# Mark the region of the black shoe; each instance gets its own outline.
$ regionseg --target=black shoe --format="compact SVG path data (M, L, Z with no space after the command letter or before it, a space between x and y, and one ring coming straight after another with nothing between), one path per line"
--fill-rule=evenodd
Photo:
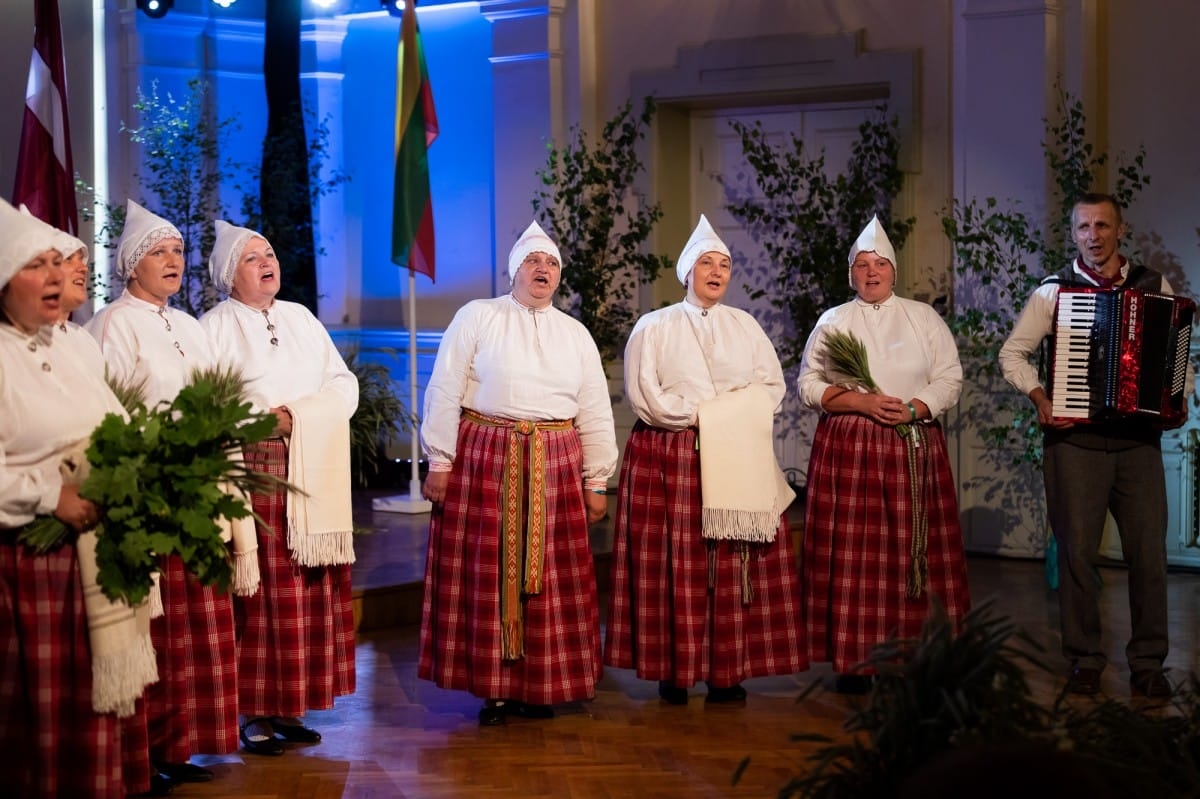
M744 703L748 695L745 690L739 683L732 686L720 688L715 688L710 685L705 701L707 703L723 704L726 703Z
M318 743L323 739L318 731L300 724L291 723L280 717L271 717L270 722L276 735L285 741L293 743L306 743L313 744Z
M245 725L239 729L239 735L245 751L252 754L268 756L279 756L283 754L285 749L281 740L273 736L259 740L250 738L247 733Z
M688 689L676 686L669 680L661 680L659 683L658 693L661 699L672 705L686 705L688 701Z
M503 701L493 700L488 700L479 712L479 722L481 726L500 726L505 724L509 709L507 703Z
M1100 692L1101 670L1089 667L1074 667L1068 678L1067 691L1074 694L1085 695L1094 695Z
M1146 669L1133 672L1130 679L1131 691L1134 696L1140 696L1150 698L1169 698L1174 694L1174 690L1161 669Z
M873 683L873 679L871 675L852 674L840 674L836 676L835 685L835 692L840 694L855 695L864 695L869 693Z
M199 783L211 781L214 777L213 772L205 768L187 762L181 763L165 763L157 764L158 770L174 782L181 783Z
M553 707L549 705L541 705L509 700L506 704L509 713L528 719L550 719L554 717L555 713Z

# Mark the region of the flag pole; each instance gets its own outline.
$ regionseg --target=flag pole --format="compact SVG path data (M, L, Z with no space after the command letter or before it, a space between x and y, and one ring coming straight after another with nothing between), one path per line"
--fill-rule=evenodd
M419 433L414 410L417 406L418 399L417 384L417 358L416 293L415 270L408 269L408 364L410 396L409 403L410 412L409 419L411 444L409 493L407 497L400 495L374 498L371 509L378 511L415 514L431 512L432 504L421 496L421 483L419 473Z
M417 381L416 270L434 279L434 250L432 209L428 175L427 151L438 132L436 115L420 43L414 2L403 11L397 50L397 73L395 129L395 176L393 200L392 260L399 266L408 268L408 309L409 421L411 440L409 496L380 497L373 500L373 510L416 514L430 512L433 504L422 498L419 471L419 441L415 410L418 406Z

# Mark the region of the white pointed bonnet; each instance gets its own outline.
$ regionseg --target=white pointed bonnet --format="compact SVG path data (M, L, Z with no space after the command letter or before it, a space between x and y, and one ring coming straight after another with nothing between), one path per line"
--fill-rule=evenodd
M727 257L732 258L729 249L717 234L708 221L705 215L701 214L697 225L684 247L676 263L676 271L678 279L682 284L686 285L688 275L701 255L707 252L719 252Z
M58 230L30 214L20 212L5 200L0 199L0 287L7 285L14 275L34 258L47 250L57 249Z
M140 261L152 247L164 239L173 238L183 239L182 234L173 224L130 199L127 202L124 228L117 245L117 268L121 276L127 279Z
M57 241L55 247L62 255L65 260L81 250L83 251L83 260L86 264L90 259L90 252L88 246L80 239L67 232L59 230L59 236Z
M534 220L524 231L513 246L510 252L508 262L508 272L511 283L524 260L530 254L534 252L542 252L552 256L563 266L561 255L557 246Z
M215 239L208 263L209 274L214 287L220 292L227 295L230 293L240 257L247 243L254 237L264 238L257 231L237 226L220 219L214 220Z
M897 263L894 249L884 229L878 219L878 215L873 215L872 219L861 232L849 251L848 264L853 264L856 257L860 252L874 252L880 256L886 258L895 269Z
M83 261L88 262L90 255L88 247L82 240L71 234L60 229L54 228L57 235L53 248L60 252L64 260L80 250L84 252ZM19 207L20 212L29 216L35 216L23 202Z

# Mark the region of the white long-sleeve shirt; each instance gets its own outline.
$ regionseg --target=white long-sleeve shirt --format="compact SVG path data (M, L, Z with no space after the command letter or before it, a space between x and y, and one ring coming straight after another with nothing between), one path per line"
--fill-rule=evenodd
M637 415L647 424L664 429L679 430L696 424L699 404L718 395L754 384L766 388L777 408L784 398L786 386L777 353L759 323L748 312L720 304L704 309L685 301L648 313L638 320L626 345L624 362L626 398Z
M877 305L856 299L828 310L820 317L806 344L797 385L802 401L809 408L822 410L821 400L826 390L833 384L826 379L830 372L824 340L830 331L852 332L862 341L866 349L871 376L884 394L907 400L916 398L928 406L932 418L936 418L956 403L961 391L963 375L956 345L949 328L933 308L926 304L893 295Z
M420 440L433 468L446 469L454 462L461 408L510 419L543 421L575 419L583 450L583 479L590 484L603 484L616 473L617 452L610 394L598 350L588 331L576 320L554 307L534 310L519 303L509 294L497 298L471 301L461 308L445 331L426 392Z
M1006 381L1016 389L1027 396L1035 389L1042 386L1036 367L1030 361L1030 357L1038 348L1044 338L1052 333L1060 283L1043 283L1032 293L1010 335L999 352L999 362ZM1077 280L1093 285L1098 285L1080 270L1077 261L1071 264ZM1194 389L1194 376L1189 363L1184 393L1191 394ZM1163 276L1159 291L1165 294L1173 294L1173 288ZM1125 261L1121 270L1123 278L1128 275L1130 263Z
M12 326L0 323L0 444L0 528L12 528L31 522L36 515L50 515L56 509L62 484L59 465L66 454L88 438L107 413L125 414L118 401L104 381L104 364L93 341L86 334L62 335L55 325L44 327L31 337Z
M126 290L117 300L101 309L85 326L100 346L110 377L121 384L145 386L146 405L152 408L162 401L170 402L190 380L193 370L214 366L214 357L209 338L196 319L181 310L139 299Z
M359 386L323 325L303 304L275 300L267 314L229 297L201 317L200 325L209 337L217 359L241 370L248 397L255 411L262 412L323 391L334 391L344 401L347 419L352 416L358 405Z

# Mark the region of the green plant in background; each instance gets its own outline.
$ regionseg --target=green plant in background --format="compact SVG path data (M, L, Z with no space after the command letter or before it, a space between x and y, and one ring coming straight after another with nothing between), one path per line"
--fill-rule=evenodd
M639 312L635 293L638 287L656 279L660 271L672 264L667 257L644 252L644 245L662 214L660 203L649 204L634 184L644 167L637 153L637 143L643 139L655 112L653 98L646 98L640 114L635 114L629 101L606 123L595 146L579 128L573 129L571 141L560 148L550 143L546 165L536 173L542 185L533 200L533 209L561 250L564 266L556 305L582 322L592 335L606 365L622 357L625 343Z
M185 267L181 291L170 299L173 305L197 317L220 300L208 274L207 259L215 238L212 222L216 217L236 221L221 198L230 194L240 197L241 225L263 233L276 249L285 277L280 297L287 292L293 265L310 263L321 252L301 230L277 236L262 214L259 189L264 179L279 185L288 202L298 201L293 192L303 190L312 205L350 179L345 173L327 171L329 132L328 121L307 120L311 136L285 129L264 141L264 147L271 146L271 139L287 140L283 147L307 143L309 184L299 188L283 178L291 170L269 166L264 176L261 163L246 164L225 156L241 126L233 118L215 119L206 82L193 78L184 97L162 96L153 82L148 95L140 89L133 107L141 123L136 127L122 126L122 131L141 147L141 166L134 175L139 194L138 201L178 227L184 239ZM97 197L92 186L77 177L76 186L84 219L101 223L96 232L97 245L114 248L124 226L125 204ZM92 293L112 300L106 275L93 274ZM302 290L300 299L312 300L311 291ZM286 242L298 242L294 248L286 248Z
M212 117L207 84L198 79L188 81L189 94L181 98L159 95L156 83L152 83L148 96L140 88L133 108L140 119L137 127L121 126L132 142L141 146L142 158L137 178L145 204L177 227L183 237L185 265L181 289L172 302L193 316L198 316L217 302L218 298L209 278L206 257L214 243L213 219L229 217L220 195L223 186L238 174L240 166L222 153L229 152L230 137L239 129L234 119L217 120ZM112 232L119 234L123 226L123 214L113 221Z
M381 362L364 360L358 347L350 347L342 353L346 365L359 381L359 403L350 421L351 447L351 469L354 486L364 487L379 473L386 445L401 434L415 429L418 421L415 415L409 411L397 391L388 366ZM389 347L378 351L395 359L397 352Z
M997 356L1025 303L1042 278L1058 271L1077 254L1072 242L1070 215L1076 198L1093 189L1098 175L1109 159L1106 153L1097 153L1087 137L1087 122L1081 103L1064 93L1060 97L1060 122L1047 122L1044 152L1055 183L1046 220L1022 211L1018 202L1002 203L993 198L955 202L942 214L942 226L953 247L956 286L954 310L947 321L958 342L965 372L983 385L997 391L995 403L977 402L963 405L964 421L978 431L985 446L985 455L1004 471L1027 464L1041 467L1042 434L1032 404L1004 386ZM1140 149L1130 160L1118 164L1110 192L1126 208L1151 180L1145 171L1145 152ZM1178 289L1182 282L1172 278Z
M808 335L823 311L846 301L851 297L846 259L853 242L872 215L877 213L897 251L901 249L913 227L914 219L892 219L891 206L903 186L904 175L898 164L899 143L896 124L881 107L875 117L863 122L844 171L832 176L823 152L810 154L801 139L792 135L789 141L775 145L759 124L731 123L738 135L750 173L737 182L723 182L730 212L763 249L764 259L746 266L746 289L751 300L766 299L771 310L764 315L758 307L755 315L773 337L785 370L799 364Z
M1127 704L1113 700L1071 699L1065 693L1047 707L1035 699L1025 674L1029 668L1055 674L1038 645L985 603L964 616L957 631L940 607L933 610L916 640L892 640L875 649L867 663L877 671L875 687L863 704L856 706L844 726L845 740L834 741L825 736L800 734L792 738L825 744L808 758L807 768L779 791L782 799L835 799L964 795L962 782L997 779L1024 783L1029 795L1065 795L1035 781L1054 776L1033 766L1066 765L1093 775L1111 796L1191 797L1200 783L1200 696L1194 676L1166 703ZM962 771L952 789L933 794L921 789L955 762L973 765L973 771ZM1013 775L987 770L998 753L1015 753L1028 768ZM740 765L735 781L748 764L749 758ZM815 682L801 699L819 686Z

